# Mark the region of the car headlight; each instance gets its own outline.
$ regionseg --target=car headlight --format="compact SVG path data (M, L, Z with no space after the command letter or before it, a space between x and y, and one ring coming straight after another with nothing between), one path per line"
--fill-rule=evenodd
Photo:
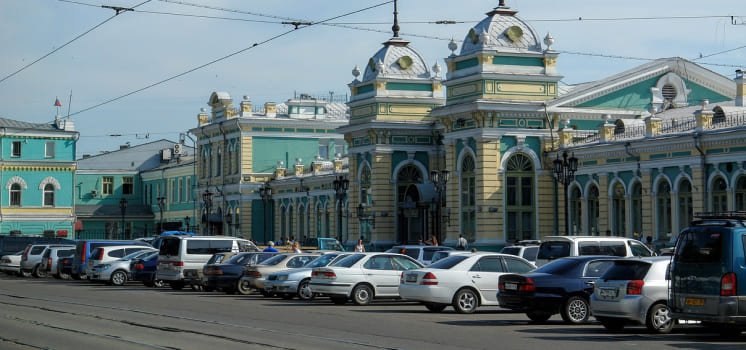
M288 279L288 275L279 275L277 278L277 280L282 281L284 281Z

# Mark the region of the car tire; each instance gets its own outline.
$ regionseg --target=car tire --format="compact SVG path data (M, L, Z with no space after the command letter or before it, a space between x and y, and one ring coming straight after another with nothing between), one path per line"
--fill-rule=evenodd
M646 317L646 327L651 333L664 334L670 333L676 323L675 319L671 319L671 310L665 303L656 303L649 310Z
M364 284L360 284L355 287L352 292L352 296L353 302L357 305L363 306L368 305L372 302L374 296L372 288L369 286Z
M47 271L43 270L39 264L37 264L33 269L31 274L32 274L33 277L38 278L45 278L48 276Z
M478 307L479 299L478 295L471 289L465 288L458 291L454 296L452 304L454 308L457 313L466 314L474 313Z
M442 312L448 305L447 304L431 303L424 303L425 307L431 312L436 313Z
M185 284L184 282L176 281L178 282L173 282L169 283L170 286L172 290L181 290L184 288Z
M111 285L117 286L121 286L127 283L127 276L126 272L119 270L117 270L112 273L109 281Z
M336 305L343 305L347 303L347 297L330 297L331 301Z
M247 295L251 294L251 288L245 287L241 280L239 279L236 284L236 290L238 294L243 295Z
M297 295L300 300L308 301L313 300L315 296L310 287L310 282L307 278L306 280L302 280L299 284L297 291Z
M604 327L606 329L610 331L621 331L625 326L626 320L618 318L608 317L595 317Z
M547 321L552 315L551 313L543 311L531 311L526 313L527 317L532 321L536 323L542 323Z
M568 298L562 306L561 313L562 318L566 323L573 324L583 324L587 323L590 316L590 309L588 300L580 296L575 295Z

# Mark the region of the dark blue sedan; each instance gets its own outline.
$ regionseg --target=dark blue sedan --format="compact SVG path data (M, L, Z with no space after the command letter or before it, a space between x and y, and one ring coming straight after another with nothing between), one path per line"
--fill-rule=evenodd
M144 258L140 259L133 259L130 263L130 279L143 282L144 285L150 287L161 287L165 285L163 281L155 279L158 258L158 254L151 254Z
M620 258L607 256L583 256L557 259L528 273L520 274L507 274L499 277L499 291L497 295L500 307L525 312L529 319L536 322L543 322L549 319L552 315L560 313L565 322L571 324L581 324L588 321L590 314L589 300L593 290L593 283L599 277L612 265L611 261Z
M250 294L251 290L244 287L240 280L246 267L255 265L277 254L273 252L244 252L236 255L225 261L206 264L203 268L203 275L202 282L205 289L209 291L217 289L220 289L227 294L234 294L238 293L244 295Z

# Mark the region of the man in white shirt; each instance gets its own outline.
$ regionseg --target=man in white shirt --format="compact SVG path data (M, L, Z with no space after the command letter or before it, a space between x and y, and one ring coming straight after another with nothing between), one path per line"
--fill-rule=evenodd
M466 250L468 245L468 243L466 239L464 238L462 234L460 234L459 237L457 248L459 250Z

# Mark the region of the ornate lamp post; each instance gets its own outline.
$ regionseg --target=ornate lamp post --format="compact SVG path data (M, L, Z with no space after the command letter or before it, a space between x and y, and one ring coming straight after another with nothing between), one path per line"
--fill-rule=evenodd
M372 228L375 228L375 213L371 214L366 211L367 207L360 203L357 208L357 213L358 219L362 228L363 224L363 222L369 222L370 220Z
M447 170L432 170L430 173L431 180L435 187L437 195L437 202L435 208L435 223L434 228L435 232L435 236L438 242L442 242L442 232L441 221L442 214L441 210L442 204L442 193L445 191L446 185L449 180L450 176L450 172Z
M578 166L578 159L574 157L574 153L568 158L567 152L563 151L562 158L561 160L559 154L553 162L553 175L556 182L563 184L564 194L564 215L565 235L569 235L570 232L568 218L568 185L574 180L574 176Z
M349 180L343 175L339 175L333 182L336 198L338 204L337 227L337 236L340 237L343 230L342 224L343 206L343 201L346 196L349 185ZM349 240L349 233L347 231L345 241Z
M206 235L210 235L211 234L210 227L210 212L213 193L208 188L203 192L202 196L206 211L206 231L207 231Z
M164 232L163 227L163 212L166 198L162 196L160 196L156 198L159 209L160 214L159 229L160 233Z
M126 233L125 228L125 219L127 204L127 199L125 198L121 198L119 202L119 206L121 211L122 220L121 231L120 229L121 235L116 239L121 239L119 238L125 236Z
M268 222L267 218L268 214L268 205L271 201L272 197L272 189L270 186L269 182L259 189L259 193L262 200L264 212L264 226L263 224L264 230L264 244L267 244L268 240L267 238L268 234Z

